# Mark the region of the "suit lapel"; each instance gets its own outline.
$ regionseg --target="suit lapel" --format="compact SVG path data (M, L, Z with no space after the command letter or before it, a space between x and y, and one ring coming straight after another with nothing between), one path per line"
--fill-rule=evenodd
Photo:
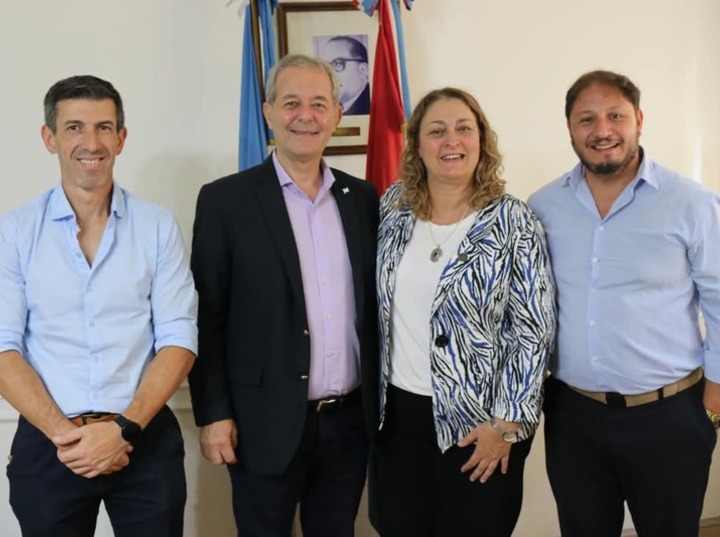
M271 157L265 160L265 162L259 174L255 177L257 197L268 227L271 237L277 246L283 265L286 271L296 298L305 312L304 295L299 258L292 228L282 191Z
M397 271L405 250L416 224L416 220L409 207L405 206L392 213L388 222L382 222L378 247L378 263L382 270L378 275L378 287L381 293L380 302L388 307L383 309L381 313L384 322L389 323L389 307L395 290ZM399 198L396 194L393 199L387 201L392 205Z
M362 254L362 235L357 194L340 174L333 170L335 180L331 188L342 222L353 278L357 318L361 319L364 305L364 281L363 274L364 270Z

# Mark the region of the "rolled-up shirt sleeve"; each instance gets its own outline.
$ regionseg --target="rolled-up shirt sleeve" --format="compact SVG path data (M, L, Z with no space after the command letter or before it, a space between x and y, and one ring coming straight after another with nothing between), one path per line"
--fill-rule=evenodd
M197 314L198 302L188 257L180 228L174 218L170 217L158 225L158 256L157 265L151 288L151 305L156 352L166 346L178 346L189 350L197 356Z
M0 352L12 350L23 353L23 340L28 310L25 292L25 279L22 274L20 257L17 245L18 230L14 219L9 216L0 218Z

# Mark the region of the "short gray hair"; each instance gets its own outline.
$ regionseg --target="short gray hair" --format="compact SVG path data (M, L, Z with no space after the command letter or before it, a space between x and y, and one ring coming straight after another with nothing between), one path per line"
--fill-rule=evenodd
M274 102L277 96L277 81L281 72L287 68L294 67L325 72L330 79L331 83L333 104L337 105L339 102L340 84L334 69L329 63L321 59L301 54L292 54L282 57L276 65L271 70L269 74L266 86L266 102L270 104Z

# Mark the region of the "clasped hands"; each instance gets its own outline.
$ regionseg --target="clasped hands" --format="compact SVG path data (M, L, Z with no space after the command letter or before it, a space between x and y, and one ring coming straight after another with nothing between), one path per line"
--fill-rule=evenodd
M127 466L130 462L129 454L133 451L133 446L122 438L120 429L116 423L111 421L93 423L81 426L77 426L51 438L57 449L57 458L76 474L87 478L91 478L116 472Z

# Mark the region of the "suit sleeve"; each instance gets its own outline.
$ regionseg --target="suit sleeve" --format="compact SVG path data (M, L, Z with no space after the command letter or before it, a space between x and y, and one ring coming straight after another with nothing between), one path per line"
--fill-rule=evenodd
M225 220L220 205L221 197L216 184L203 186L198 197L193 232L191 266L199 299L198 318L198 357L189 376L189 382L196 425L201 426L233 417L226 363L226 336L229 304L231 291L231 257Z

